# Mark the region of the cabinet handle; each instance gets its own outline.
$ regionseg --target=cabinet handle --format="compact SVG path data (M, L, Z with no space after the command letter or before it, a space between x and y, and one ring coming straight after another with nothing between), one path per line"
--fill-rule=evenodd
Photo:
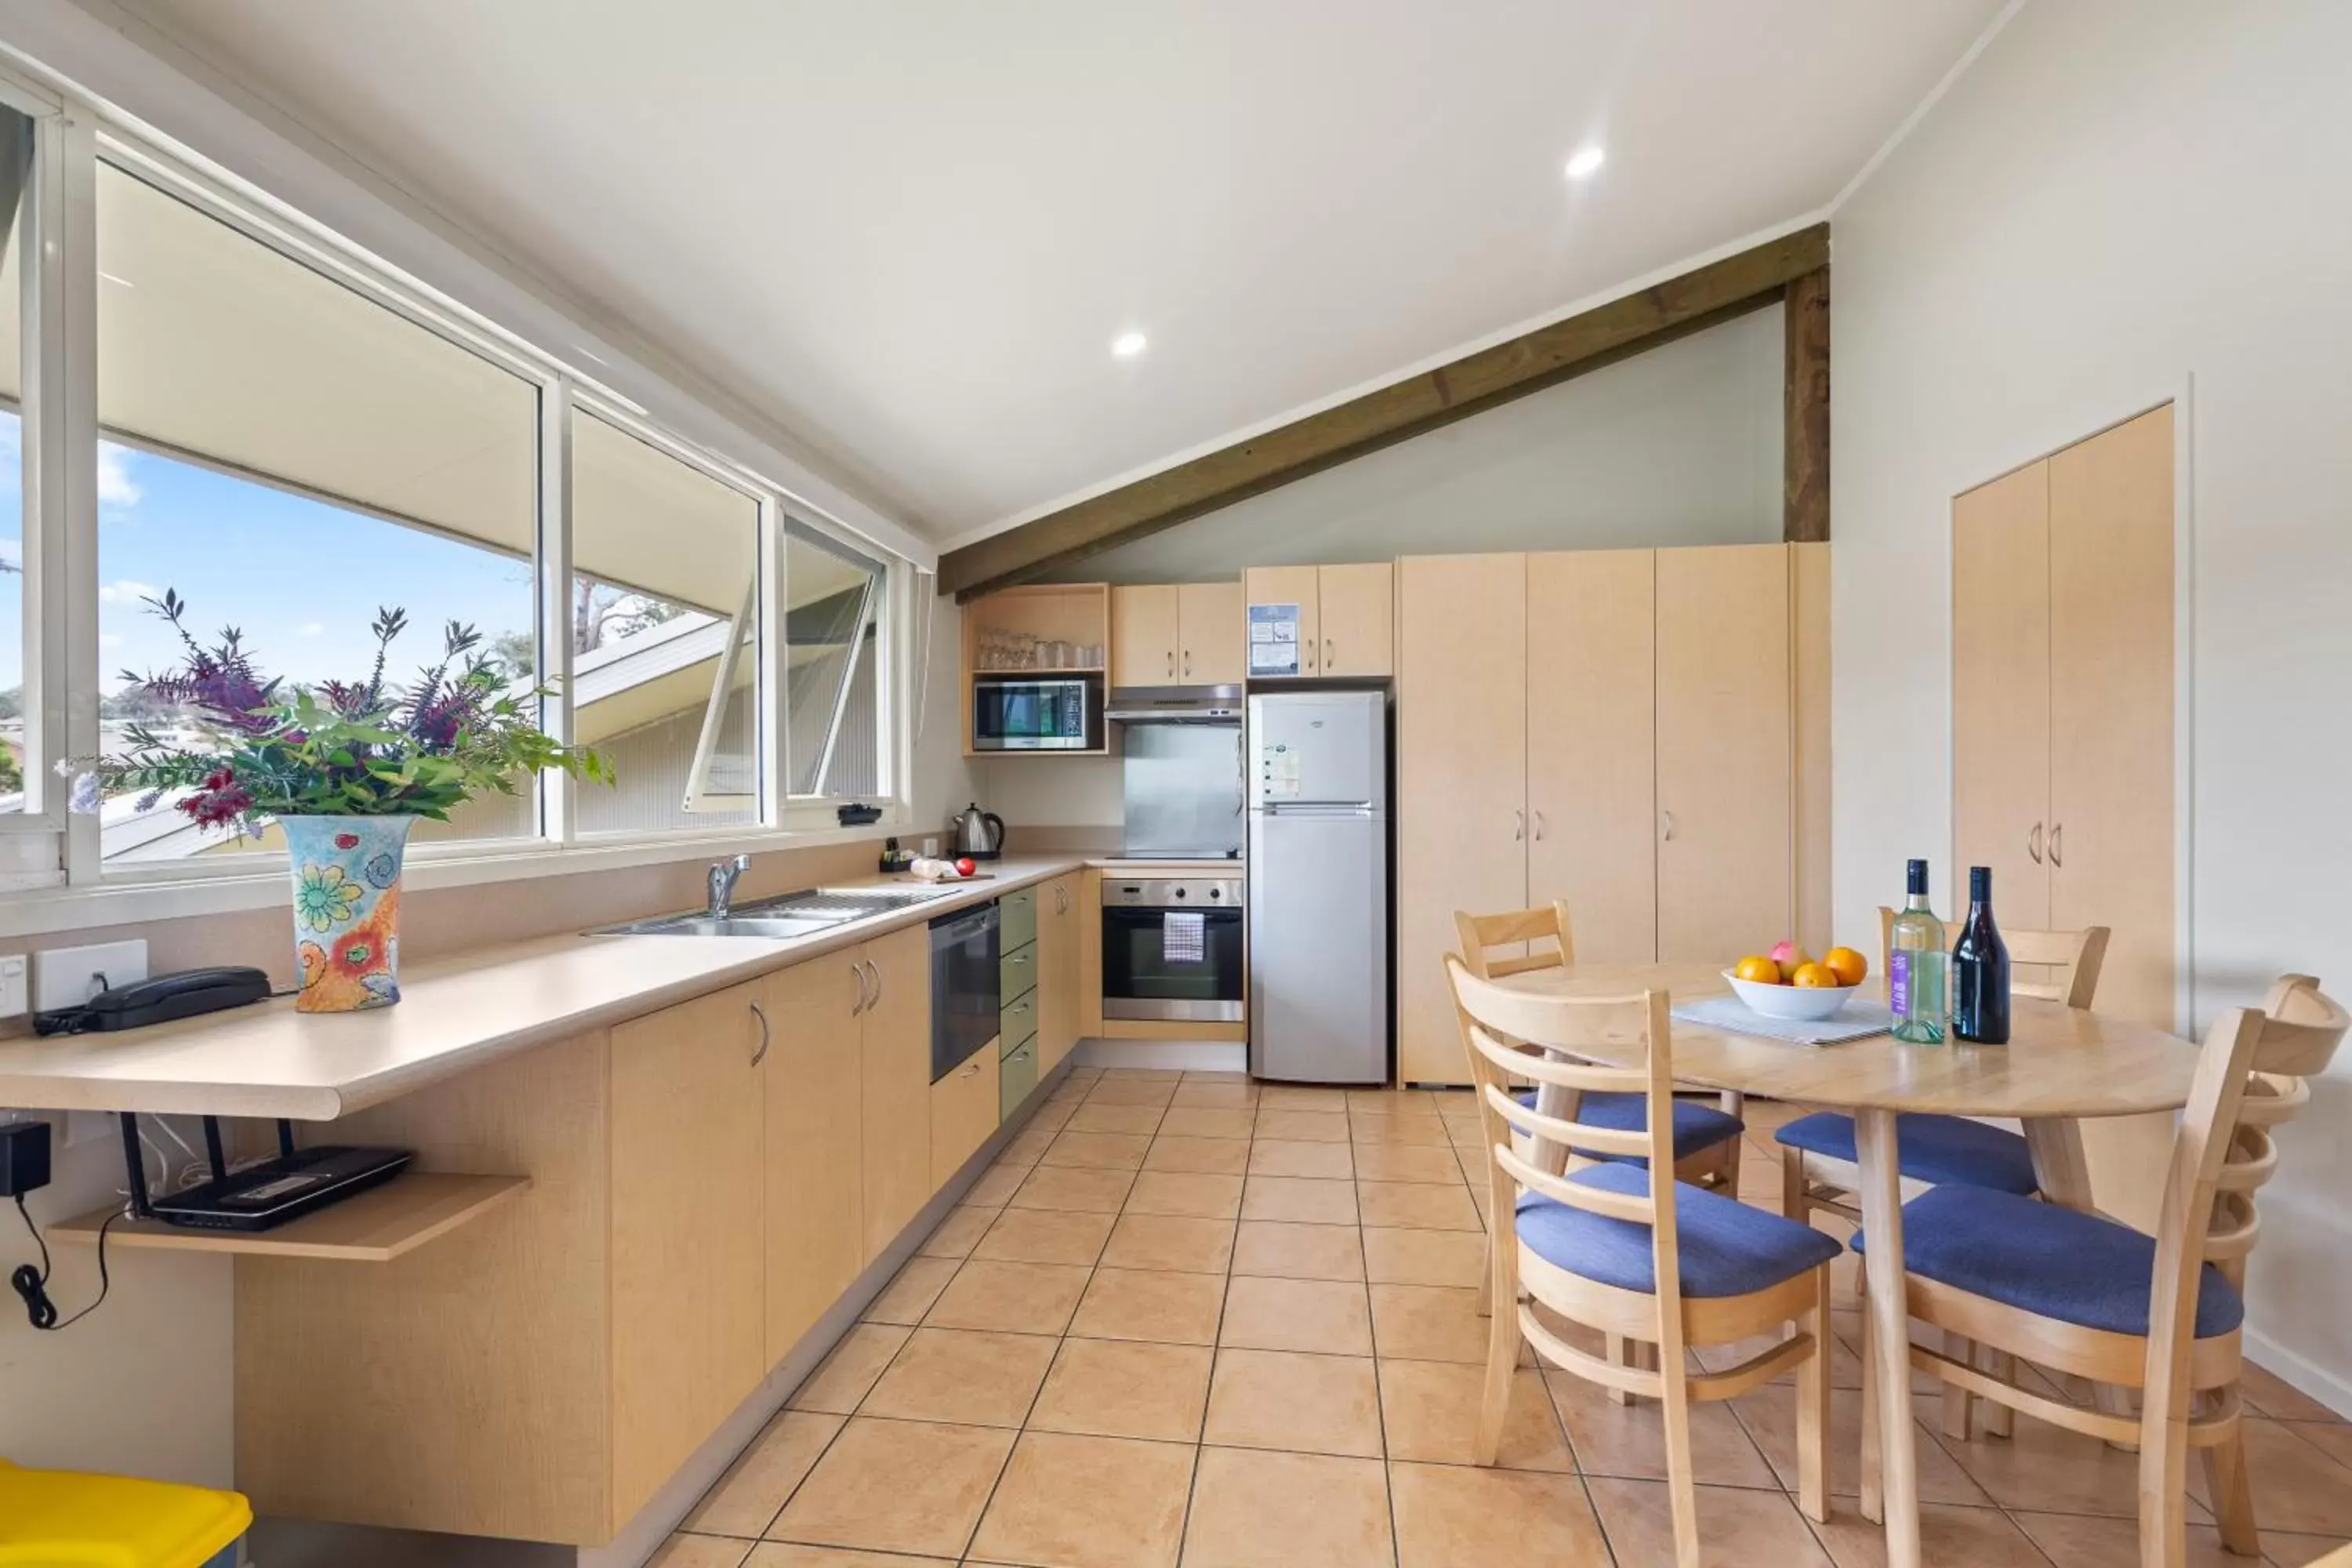
M1539 809L1532 812L1533 832L1533 838L1540 843L1545 837L1545 819Z
M981 1062L975 1058L965 1068L960 1076L970 1078L977 1077L981 1069Z
M1671 812L1661 810L1662 825L1662 841L1672 841L1674 835L1674 821Z
M1515 823L1514 838L1515 842L1523 840L1526 835L1526 815L1524 810L1514 810Z
M761 1029L760 1044L751 1061L751 1067L757 1068L761 1064L769 1051L772 1041L772 1033L768 1018L761 1005L756 1002L750 1004L750 1010L759 1022Z
M2063 868L2062 847L2063 825L2052 825L2049 835L2049 863L2053 867Z
M2043 831L2042 825L2037 822L2032 827L2029 835L2027 847L2031 858L2036 865L2043 863L2042 844Z
M1316 661L1316 639L1306 639L1304 645L1308 668L1313 669L1317 668Z
M1168 675L1172 679L1176 675L1176 653L1171 649L1168 656Z
M1327 671L1333 662L1331 639L1326 638L1323 642L1323 667Z
M870 1002L864 971L858 963L853 962L850 968L857 987L857 1000L850 1016L854 1017L866 1011Z
M1189 678L1191 670L1191 662L1190 652L1187 648L1182 655L1182 669L1184 677Z
M884 993L884 978L876 964L870 961L864 961L866 969L872 984L872 1005L878 1005Z

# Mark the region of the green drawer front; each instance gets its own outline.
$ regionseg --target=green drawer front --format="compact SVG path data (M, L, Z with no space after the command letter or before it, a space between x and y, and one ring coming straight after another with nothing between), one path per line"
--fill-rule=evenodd
M1001 1057L1007 1058L1024 1043L1034 1039L1039 1028L1036 1000L1034 992L1003 1005L1001 1013Z
M999 901L1001 927L1000 941L1001 951L1008 953L1034 941L1036 934L1035 889L1032 889L1003 896Z
M1000 995L1007 1009L1012 1002L1031 993L1034 988L1037 979L1036 948L1034 941L1016 947L1008 942L1003 946L1000 962Z
M1036 1041L1034 1037L1005 1056L1000 1063L1000 1120L1009 1118L1026 1100L1037 1083Z

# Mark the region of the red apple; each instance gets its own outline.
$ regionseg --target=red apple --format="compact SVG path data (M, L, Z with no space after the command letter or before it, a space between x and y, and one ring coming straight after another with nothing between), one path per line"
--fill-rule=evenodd
M971 877L976 872L976 861L967 856L957 859L954 863L957 873L961 877Z

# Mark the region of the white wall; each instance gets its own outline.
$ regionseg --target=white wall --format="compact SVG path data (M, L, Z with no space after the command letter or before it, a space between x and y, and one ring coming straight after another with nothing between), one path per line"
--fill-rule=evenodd
M2352 55L2352 6L2169 0L2033 0L1833 218L1835 890L1839 929L1862 930L1911 855L1948 856L1948 497L1970 485L2159 400L2187 384L2193 521L2193 976L2196 1021L2255 999L2276 973L2299 969L2352 994L2352 816L2343 805L2352 752L2345 709L2352 664L2352 458L2345 392L2352 329L2344 264L2352 244L2352 113L2342 69ZM2285 1137L2283 1175L2262 1196L2266 1223L2250 1282L2252 1323L2273 1367L2352 1412L2352 1223L2341 1196L2352 1182L2352 1060L2342 1061Z

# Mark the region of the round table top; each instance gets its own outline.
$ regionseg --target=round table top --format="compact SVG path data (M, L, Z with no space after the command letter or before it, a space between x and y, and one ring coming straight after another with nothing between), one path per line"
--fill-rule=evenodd
M2021 1118L2094 1118L2176 1110L2186 1105L2200 1051L2193 1044L2153 1026L2020 995L2012 1000L2011 1043L1993 1047L1952 1041L1935 1046L1913 1045L1881 1035L1837 1044L1811 1046L1722 1031L1677 1020L1672 1025L1673 1073L1675 1080L1805 1104ZM1506 987L1549 994L1619 997L1654 988L1668 991L1676 1002L1730 993L1719 966L1692 963L1589 963L1525 972L1496 982ZM1621 1057L1594 1047L1579 1053L1606 1066L1639 1066L1639 1047L1630 1042Z

